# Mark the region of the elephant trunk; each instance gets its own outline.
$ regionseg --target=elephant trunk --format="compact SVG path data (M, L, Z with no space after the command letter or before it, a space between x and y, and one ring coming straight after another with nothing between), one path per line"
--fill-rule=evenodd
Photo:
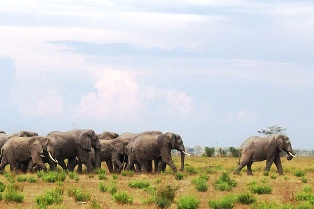
M181 167L180 171L183 171L184 169L184 164L185 152L183 151L181 151Z
M96 169L101 167L100 152L101 149L95 149L95 167Z

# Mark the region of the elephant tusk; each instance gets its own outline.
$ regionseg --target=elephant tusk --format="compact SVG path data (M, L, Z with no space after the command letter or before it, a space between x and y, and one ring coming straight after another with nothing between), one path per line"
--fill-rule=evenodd
M291 155L293 157L297 157L295 155L290 152L288 152L290 156Z
M58 163L58 161L53 158L50 152L48 152L49 156L54 162Z
M191 154L184 152L186 151L182 151L182 153L184 153L185 155L189 155Z

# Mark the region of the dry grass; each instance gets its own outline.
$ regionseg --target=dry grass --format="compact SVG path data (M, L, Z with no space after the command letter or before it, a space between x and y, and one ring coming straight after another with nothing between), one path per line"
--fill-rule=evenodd
M247 176L244 168L239 175L233 175L232 170L237 166L238 158L208 158L191 156L186 158L186 168L183 174L183 180L175 180L174 174L169 170L162 174L135 174L131 177L118 174L118 180L113 180L114 175L107 173L107 180L99 180L97 174L81 174L77 182L67 177L63 184L64 191L63 196L63 201L61 204L49 206L48 208L92 208L92 202L97 202L101 208L122 208L127 209L156 208L156 204L145 204L144 201L150 199L150 194L142 189L132 188L128 187L129 182L135 179L149 181L151 185L157 187L163 185L179 186L176 197L170 208L177 208L176 202L182 195L192 195L201 200L200 208L210 208L207 201L224 197L229 194L238 194L249 190L248 184L254 181L261 184L270 185L272 188L272 194L256 195L257 202L275 203L279 205L284 204L298 205L300 202L295 200L295 196L302 191L305 186L314 188L314 158L296 158L289 162L282 157L282 160L285 176L279 176L273 164L268 176L265 176L263 170L265 162L254 163L252 167L254 176ZM22 203L5 203L5 199L1 201L1 208L36 208L35 198L47 191L53 190L57 185L57 183L46 183L39 179L37 183L20 182L14 181L22 188L25 199ZM99 186L102 181L105 185L112 184L116 184L118 192L124 192L133 197L133 204L122 205L114 201L111 194L107 192L101 192ZM217 191L212 185L224 171L230 173L230 177L237 182L237 186L229 192L225 191ZM66 193L70 188L76 188L91 194L91 200L86 203L75 202L75 200ZM205 192L198 192L192 182L193 179L197 178L202 174L208 174L208 190ZM307 178L307 183L302 183L301 178L294 175L297 170L303 170ZM0 174L0 181L6 184L10 184L3 174ZM251 205L243 205L238 203L234 208L251 208ZM179 158L174 157L175 164L179 166ZM37 178L37 174L21 174L19 175L33 176ZM192 174L193 168L196 173ZM104 163L102 166L106 167Z

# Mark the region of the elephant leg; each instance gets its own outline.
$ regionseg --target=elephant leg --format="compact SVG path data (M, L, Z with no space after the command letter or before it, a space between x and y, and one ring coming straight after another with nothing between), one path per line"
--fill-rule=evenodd
M252 162L248 164L247 165L247 175L253 175L251 165L252 167L253 162Z
M279 155L277 156L276 157L274 162L277 168L279 175L283 175L283 170L280 157Z
M152 160L148 160L147 162L147 166L146 171L150 173L152 173L153 169L152 168Z
M78 165L78 173L81 173L82 171L82 169L81 162L77 162L79 161L75 158L77 157L70 157L72 158L68 158L68 164L67 169L72 172L74 171L76 165Z
M106 164L110 173L113 173L113 164L111 160L106 160Z
M65 160L62 160L58 159L58 163L63 169L65 172L67 170L67 166L64 161Z
M264 170L265 171L270 171L270 169L275 159L275 157L269 157L271 158L267 158L266 162L266 166Z
M177 169L172 160L171 156L169 157L164 157L166 158L162 157L162 162L163 160L166 164L170 165L169 166L173 171L174 172L176 173L177 171Z

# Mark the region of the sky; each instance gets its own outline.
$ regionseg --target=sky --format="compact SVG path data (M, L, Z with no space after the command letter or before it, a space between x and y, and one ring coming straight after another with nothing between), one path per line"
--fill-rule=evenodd
M51 131L64 131L89 128L94 129L96 133L111 131L119 133L155 130L180 134L186 146L231 147L239 147L246 138L253 135L259 135L258 131L274 125L285 128L294 149L314 149L313 131L314 125L314 1L202 0L190 0L150 1L140 0L124 1L119 0L23 1L10 1L0 0L0 128L9 134L22 130L34 131L44 136Z

